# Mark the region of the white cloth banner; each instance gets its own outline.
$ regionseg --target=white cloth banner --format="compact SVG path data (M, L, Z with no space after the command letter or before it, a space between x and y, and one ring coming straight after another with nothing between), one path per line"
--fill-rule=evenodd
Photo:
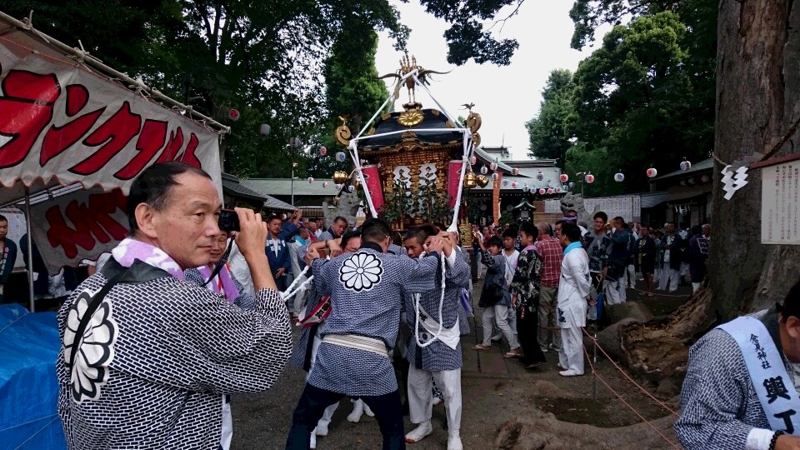
M168 109L121 85L73 63L69 65L56 59L27 53L20 58L18 50L0 40L0 185L0 200L9 201L20 199L20 182L30 187L32 194L48 185L80 183L89 190L78 191L32 207L32 235L52 274L64 265L75 265L84 258L94 259L124 237L128 227L124 212L126 195L134 178L145 168L158 162L181 161L200 167L210 174L221 196L221 176L218 133Z

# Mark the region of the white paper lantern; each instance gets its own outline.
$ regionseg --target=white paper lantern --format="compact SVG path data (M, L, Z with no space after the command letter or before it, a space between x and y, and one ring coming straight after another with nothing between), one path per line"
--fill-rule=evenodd
M321 157L322 155L322 157L326 156L327 152L327 148L324 146L322 146L319 151Z
M614 175L614 180L617 182L623 182L625 178L624 174L620 172L619 172Z
M308 180L309 184L313 184L314 183L314 179L313 177L309 177Z
M560 179L561 183L567 183L569 179L569 176L566 174L562 173L560 176Z
M647 168L646 174L648 178L652 178L656 177L658 173L656 169L654 168L649 168L648 170Z
M337 152L336 155L336 159L338 162L342 162L346 161L347 157L347 155L343 152Z
M553 195L552 194L554 193L554 189L552 188L548 188L547 190L547 194Z
M570 189L574 188L575 184L574 182L569 182L568 186Z
M261 124L259 128L259 133L264 136L268 136L270 134L271 130L271 129L270 125L266 124Z
M498 179L498 174L496 173L492 173L491 178L494 181Z
M539 171L536 177L538 181L543 181L544 177L543 173L540 171Z
M547 189L541 188L540 187L539 191L538 191L540 195L545 195L547 191L545 190Z
M353 185L349 185L347 188L347 191L350 193L354 192L355 188Z
M323 182L323 188L327 188L329 186L329 182L328 181L324 181L326 182Z
M485 165L480 168L480 173L484 175L486 175L488 173L488 169Z
M692 166L691 162L687 161L689 160L684 159L680 164L680 169L683 171L688 171Z
M512 175L517 176L518 176L520 172L518 168L513 168L512 171Z
M497 170L498 166L498 164L494 162L492 163L490 163L490 170L494 171Z
M595 177L591 174L587 174L585 177L585 182L589 184L591 184L595 181Z
M530 191L530 187L526 184L524 184L522 188L523 192L527 193L528 192Z

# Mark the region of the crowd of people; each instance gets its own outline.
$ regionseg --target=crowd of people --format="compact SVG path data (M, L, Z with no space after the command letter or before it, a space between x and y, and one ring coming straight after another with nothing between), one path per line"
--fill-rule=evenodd
M626 290L640 273L651 294L654 274L665 288L688 261L693 280L708 251L709 226L685 240L669 222L663 234L598 212L591 231L585 231L572 213L552 224L524 222L495 229L473 227L474 254L483 269L472 271L470 255L458 233L441 224L425 224L399 233L381 219L370 219L357 228L339 216L328 227L297 212L287 219L274 215L265 219L250 210L236 208L240 229L219 229L220 201L207 173L178 162L148 167L133 184L127 209L131 232L64 303L58 315L63 347L56 369L61 388L59 409L70 448L166 447L229 448L232 434L230 394L266 390L274 383L288 359L307 372L306 384L294 412L286 449L316 448L317 437L328 435L331 416L343 397L354 402L348 420L358 421L363 413L377 417L385 448L400 449L433 433L432 406L443 402L447 416L448 450L460 450L462 335L469 333L473 278L484 278L477 305L482 308L483 337L474 349L482 352L504 338L510 346L505 358L518 358L528 370L537 370L549 352L557 352L561 377L583 376L582 331L601 293L612 303L625 301ZM406 413L416 428L406 434L402 418ZM291 322L300 328L300 338L292 344Z

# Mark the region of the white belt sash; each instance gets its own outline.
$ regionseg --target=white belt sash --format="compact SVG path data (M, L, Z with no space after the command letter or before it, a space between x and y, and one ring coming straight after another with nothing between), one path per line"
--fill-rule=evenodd
M420 325L428 332L428 337L422 335L420 340L426 342L430 339L436 338L455 351L460 341L460 330L458 317L456 318L456 322L452 328L441 328L441 332L439 332L439 323L434 319L419 305L420 318L424 317L424 320L420 320Z
M377 354L388 358L388 351L383 340L357 335L347 334L349 335L326 335L322 338L322 342L352 348Z
M793 378L788 375L783 360L765 326L760 320L747 316L743 316L717 327L726 332L736 341L739 346L758 397L773 431L783 430L790 434L800 433L800 398L795 388Z

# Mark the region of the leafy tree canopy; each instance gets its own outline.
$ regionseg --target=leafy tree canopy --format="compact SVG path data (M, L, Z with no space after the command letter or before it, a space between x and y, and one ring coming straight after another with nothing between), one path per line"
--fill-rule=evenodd
M572 145L567 134L566 125L567 118L573 113L574 109L572 98L574 88L572 71L562 69L557 69L552 71L542 92L542 99L538 116L526 123L530 139L530 149L529 156L542 159L557 159L559 164L563 169L565 153Z

